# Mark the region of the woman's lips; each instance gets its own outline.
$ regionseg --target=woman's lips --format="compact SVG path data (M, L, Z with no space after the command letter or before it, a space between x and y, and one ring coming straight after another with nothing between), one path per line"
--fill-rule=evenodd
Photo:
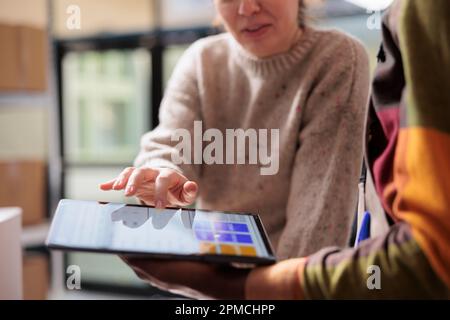
M247 37L254 38L258 38L266 34L269 30L271 26L270 24L266 24L262 25L256 26L246 28L242 30L242 33Z

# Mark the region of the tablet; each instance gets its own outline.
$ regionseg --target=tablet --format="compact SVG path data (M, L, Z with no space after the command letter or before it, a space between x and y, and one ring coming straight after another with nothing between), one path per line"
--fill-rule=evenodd
M52 221L46 244L50 249L70 250L144 256L158 258L198 260L220 263L227 263L250 267L257 265L275 263L275 258L268 237L258 215L247 213L232 213L191 209L169 208L159 210L148 206L63 199L59 203Z

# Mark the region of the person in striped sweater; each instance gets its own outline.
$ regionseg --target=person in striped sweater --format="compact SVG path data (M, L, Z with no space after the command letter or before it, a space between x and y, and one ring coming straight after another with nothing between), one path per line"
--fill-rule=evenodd
M187 262L161 262L150 260L126 260L141 277L163 289L195 297L264 299L389 298L450 298L450 8L450 2L446 0L423 1L419 0L395 1L383 19L383 43L379 56L379 62L374 79L367 132L367 144L366 161L385 212L392 224L386 233L364 241L355 248L325 248L307 257L286 260L271 266L258 268L248 271L219 269L206 264ZM378 270L380 278L372 287L369 282L372 270Z

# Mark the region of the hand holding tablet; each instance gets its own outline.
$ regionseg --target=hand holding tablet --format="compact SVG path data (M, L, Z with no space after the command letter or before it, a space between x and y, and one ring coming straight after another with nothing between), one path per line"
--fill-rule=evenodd
M260 265L275 263L275 258L269 240L258 215L253 214L169 208L161 210L141 205L129 205L113 203L101 203L93 201L66 200L61 200L55 213L47 240L48 247L53 249L72 250L112 253L130 256L184 260L199 260L216 263Z

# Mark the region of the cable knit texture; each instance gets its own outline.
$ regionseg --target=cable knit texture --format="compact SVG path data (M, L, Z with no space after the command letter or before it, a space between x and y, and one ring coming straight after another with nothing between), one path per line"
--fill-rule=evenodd
M357 187L363 152L362 144L369 85L368 59L366 51L358 41L338 31L332 30L324 31L308 27L299 41L288 52L266 59L256 58L246 51L227 33L199 40L188 49L179 62L168 85L160 110L160 125L142 137L140 153L135 161L135 166L167 167L181 171L189 178L199 183L200 191L196 207L204 209L254 212L260 214L278 257L282 259L307 255L329 245L346 246L357 201ZM193 132L195 119L203 121L203 130L216 127L225 135L225 129L280 129L279 173L267 176L260 175L260 164L230 165L225 164L173 165L170 157L177 152L174 147L179 141L171 142L171 136L175 129L184 128Z

